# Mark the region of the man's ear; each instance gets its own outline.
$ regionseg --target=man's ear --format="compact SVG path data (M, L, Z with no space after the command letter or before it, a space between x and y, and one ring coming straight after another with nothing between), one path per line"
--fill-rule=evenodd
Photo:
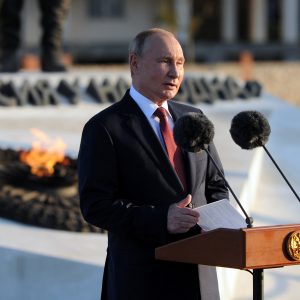
M129 62L131 73L133 74L137 73L138 69L138 57L135 53L131 53L129 56Z

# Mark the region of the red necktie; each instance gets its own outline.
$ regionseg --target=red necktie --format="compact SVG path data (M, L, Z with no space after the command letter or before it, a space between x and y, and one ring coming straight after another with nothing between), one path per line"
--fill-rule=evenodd
M185 192L186 190L186 183L185 168L182 155L180 148L176 145L173 137L173 133L168 121L167 112L163 107L159 107L154 113L154 115L158 117L160 121L160 128L165 144L169 158L169 159L175 170L183 185Z

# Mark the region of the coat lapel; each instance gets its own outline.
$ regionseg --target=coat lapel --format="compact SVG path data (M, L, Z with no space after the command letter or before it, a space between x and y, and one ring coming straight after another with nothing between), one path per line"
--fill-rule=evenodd
M170 162L166 152L152 128L144 114L139 107L131 97L127 93L123 101L126 103L124 111L122 113L127 127L137 139L149 155L149 156L155 163L162 173L170 183L173 186L177 189L182 192L183 191L183 187L175 171Z

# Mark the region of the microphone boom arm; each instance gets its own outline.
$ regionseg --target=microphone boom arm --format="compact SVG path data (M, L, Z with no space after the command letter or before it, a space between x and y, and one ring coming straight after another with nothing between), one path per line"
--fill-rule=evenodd
M275 161L270 153L265 146L265 145L262 146L274 164L275 165L277 169L280 173L290 188L300 203L300 199L296 192L292 186L289 182L285 175L283 173L278 165Z
M211 160L221 176L222 177L231 193L239 206L246 218L247 227L250 228L254 227L253 226L253 218L248 216L248 215L240 202L232 189L229 184L220 168L218 166L214 159L210 153L205 147L204 150L207 154Z

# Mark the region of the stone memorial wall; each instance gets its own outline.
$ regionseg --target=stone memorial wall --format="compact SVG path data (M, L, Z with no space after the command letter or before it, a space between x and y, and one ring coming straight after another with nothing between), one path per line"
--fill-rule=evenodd
M37 79L34 81L30 81L24 78L16 83L12 78L0 80L0 106L28 106L26 105L36 106L59 105L63 103L74 105L88 100L97 103L113 103L119 101L131 84L128 78L120 76L115 80L105 77L100 78L94 77L90 78L85 84L81 84L81 78L77 77L73 79L67 78L61 78L56 84L46 78ZM182 84L176 99L181 102L196 104L203 102L212 104L217 101L230 101L236 99L247 99L260 97L262 90L262 85L257 81L253 80L244 82L238 81L233 78L228 76L223 78L218 77L192 76L187 76Z

